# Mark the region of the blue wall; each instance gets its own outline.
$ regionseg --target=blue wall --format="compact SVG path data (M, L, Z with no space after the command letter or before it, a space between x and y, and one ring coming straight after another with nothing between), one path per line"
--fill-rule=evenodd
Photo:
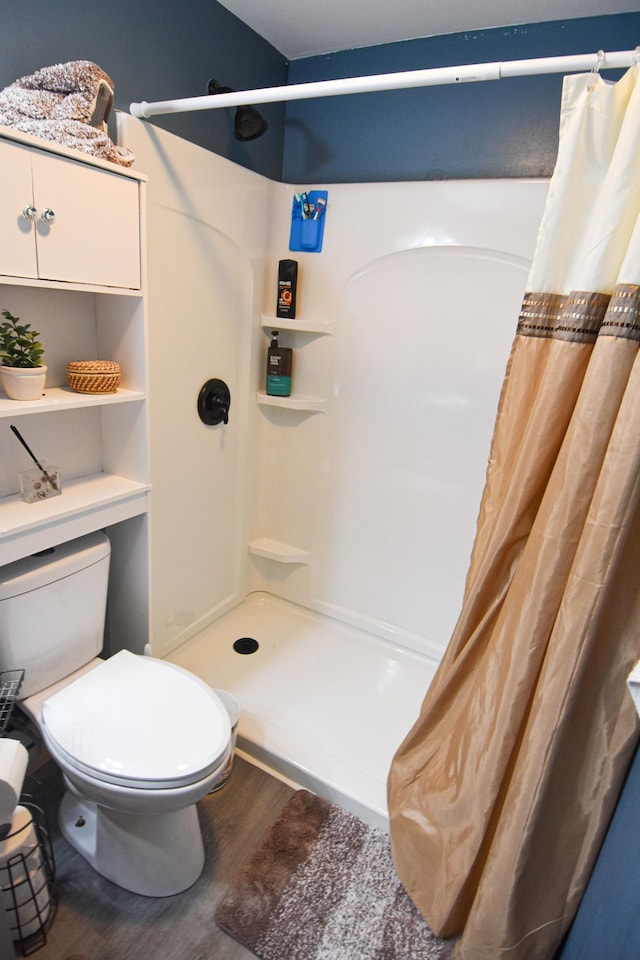
M640 749L636 754L585 894L563 948L559 952L555 960L632 960L640 956L640 912L638 908L640 893L640 831L638 827L638 815L640 808Z
M284 181L296 183L316 183L467 178L550 176L556 160L561 76L545 76L292 102L287 106ZM287 82L294 83L469 63L585 53L631 49L640 43L640 12L471 32L375 46L292 61Z
M171 99L205 94L209 77L238 89L467 63L634 48L640 41L640 12L480 31L381 45L298 60L288 64L282 55L214 0L188 0L165 5L153 0L111 0L103 9L93 0L2 0L3 28L0 34L0 88L42 66L73 59L95 60L114 79L116 106L127 111L130 101ZM244 144L233 139L233 110L209 111L154 118L151 122L274 179L298 183L316 183L485 177L533 177L550 175L555 161L561 78L551 76L341 97L259 106L271 126L263 138Z
M281 54L214 0L191 0L163 3L152 0L111 0L103 5L94 0L2 0L2 28L0 32L0 88L44 66L84 58L98 63L115 82L115 106L128 111L130 101L170 99L206 95L208 80L213 77L226 85L241 89L286 84L287 61ZM274 179L281 179L285 105L275 104L259 109L271 126L261 139L243 144L233 138L233 110L218 110L154 118L153 123Z

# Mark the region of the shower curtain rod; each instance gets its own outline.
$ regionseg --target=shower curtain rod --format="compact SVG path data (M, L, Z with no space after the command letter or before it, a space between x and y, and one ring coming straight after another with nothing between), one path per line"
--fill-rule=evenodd
M134 117L147 118L156 115L315 98L398 89L490 80L529 75L578 72L590 70L625 68L639 60L637 50L589 54L462 65L296 84L172 100L149 102L131 102L130 112Z

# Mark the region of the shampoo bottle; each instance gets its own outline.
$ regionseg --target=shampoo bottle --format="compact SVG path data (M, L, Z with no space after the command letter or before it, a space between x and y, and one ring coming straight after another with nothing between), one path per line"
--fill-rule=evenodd
M272 337L267 356L266 387L266 393L271 396L289 396L291 392L292 358L292 349L279 346L278 339L278 331L272 331Z

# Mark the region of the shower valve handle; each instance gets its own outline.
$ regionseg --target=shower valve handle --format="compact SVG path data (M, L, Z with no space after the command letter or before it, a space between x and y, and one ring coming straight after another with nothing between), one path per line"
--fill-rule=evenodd
M220 423L229 424L229 411L231 400L229 388L223 380L213 378L207 381L202 387L199 394L197 404L198 414L203 423L207 425L216 425Z

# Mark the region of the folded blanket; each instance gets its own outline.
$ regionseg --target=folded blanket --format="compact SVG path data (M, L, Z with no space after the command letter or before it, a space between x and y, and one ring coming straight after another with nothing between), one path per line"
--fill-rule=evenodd
M134 160L133 153L114 144L107 134L107 121L113 102L114 85L108 75L96 64L89 61L72 61L43 68L31 75L20 78L0 92L0 124L126 166L131 166Z

